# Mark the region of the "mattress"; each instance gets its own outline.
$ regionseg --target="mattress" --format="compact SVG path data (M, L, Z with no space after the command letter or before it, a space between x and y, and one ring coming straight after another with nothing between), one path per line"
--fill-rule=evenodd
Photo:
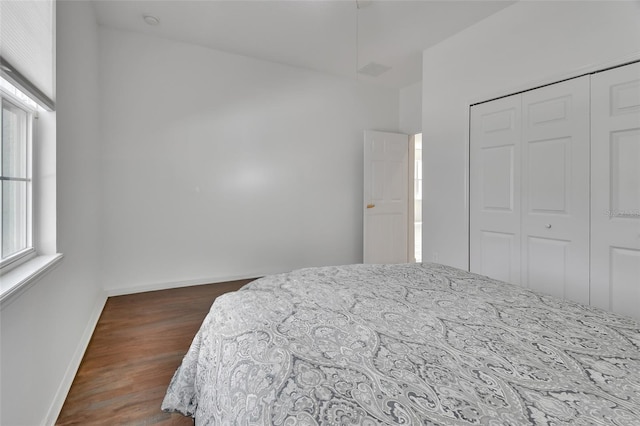
M593 307L566 301L447 266L435 264L404 264L400 265L353 265L304 269L258 279L239 290L217 298L170 383L161 409L195 417L196 425L480 425L568 424L585 425L640 425L640 323Z

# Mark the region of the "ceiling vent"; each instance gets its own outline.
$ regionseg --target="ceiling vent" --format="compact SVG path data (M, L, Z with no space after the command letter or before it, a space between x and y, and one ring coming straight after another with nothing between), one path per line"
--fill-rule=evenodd
M366 65L362 67L358 70L358 73L374 77L378 77L385 72L391 69L391 67L373 62L371 62Z
M356 5L357 9L363 9L372 5L373 1L374 0L356 0Z

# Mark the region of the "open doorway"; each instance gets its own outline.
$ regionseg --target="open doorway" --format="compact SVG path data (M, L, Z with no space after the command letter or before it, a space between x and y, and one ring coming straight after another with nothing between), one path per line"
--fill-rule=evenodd
M414 199L413 214L414 244L414 255L415 261L419 263L422 262L422 175L422 134L417 134L413 136L414 143L413 146L414 151L413 155L414 163L413 167L414 171L413 176L413 201Z

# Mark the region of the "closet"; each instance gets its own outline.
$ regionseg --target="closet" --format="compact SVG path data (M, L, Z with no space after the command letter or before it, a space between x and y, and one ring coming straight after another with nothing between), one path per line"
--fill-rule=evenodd
M470 113L470 270L488 276L563 298L597 306L640 319L640 62L576 78L472 106Z

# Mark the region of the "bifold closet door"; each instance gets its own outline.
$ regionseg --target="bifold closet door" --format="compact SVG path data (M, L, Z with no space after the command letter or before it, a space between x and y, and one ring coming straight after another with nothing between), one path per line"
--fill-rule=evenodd
M591 303L598 307L640 319L640 64L636 63L592 75L592 128L591 173L592 199L591 222Z
M473 106L470 113L470 127L471 133L470 158L470 271L515 284L520 283L520 179L521 95L514 95L505 98Z
M470 115L470 270L478 273L567 299L589 304L589 77L581 77L508 97L473 106Z
M589 144L589 77L585 76L522 93L523 124L522 128L521 245L521 282L523 286L559 297L588 304L589 300Z

